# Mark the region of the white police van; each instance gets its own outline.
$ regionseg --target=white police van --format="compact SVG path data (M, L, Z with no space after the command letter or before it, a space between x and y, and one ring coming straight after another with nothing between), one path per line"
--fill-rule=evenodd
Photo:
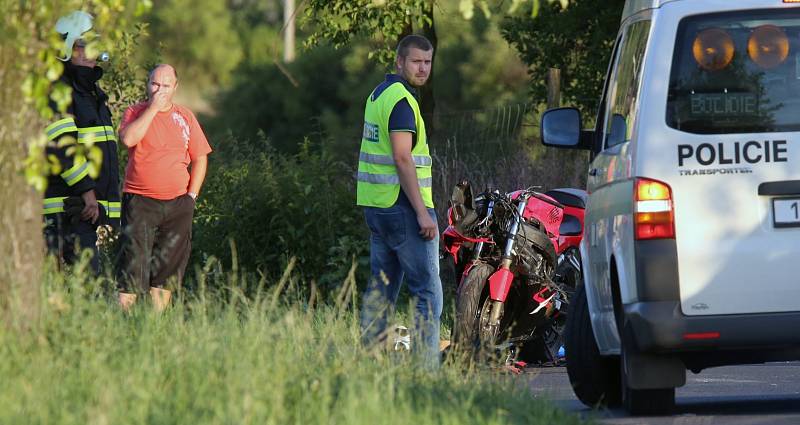
M623 404L629 411L645 413L669 410L674 404L676 387L686 384L686 369L696 372L714 366L800 359L800 0L628 0L609 69L594 131L582 130L580 113L571 107L547 111L542 118L542 138L544 145L591 150L584 238L581 247L584 281L572 301L565 339L568 374L577 397L589 406Z

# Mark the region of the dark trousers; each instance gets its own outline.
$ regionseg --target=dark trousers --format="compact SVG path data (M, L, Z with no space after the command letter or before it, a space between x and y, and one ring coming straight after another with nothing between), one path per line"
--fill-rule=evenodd
M80 257L81 250L90 250L92 254L90 266L95 275L99 275L99 259L98 255L96 225L85 221L79 221L75 224L71 223L66 213L44 214L44 236L49 254L56 256L62 262L68 265L74 264Z
M152 287L163 288L172 277L176 278L175 284L179 285L183 278L191 250L191 238L192 222L195 202L189 195L183 195L171 200L160 200L125 192L122 203L122 231L121 282L123 291L144 294Z

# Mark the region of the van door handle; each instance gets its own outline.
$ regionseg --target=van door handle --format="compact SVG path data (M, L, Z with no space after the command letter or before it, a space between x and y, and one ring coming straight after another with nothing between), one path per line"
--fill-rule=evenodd
M591 176L596 176L598 171L597 168L592 168L594 169L590 169L588 174Z

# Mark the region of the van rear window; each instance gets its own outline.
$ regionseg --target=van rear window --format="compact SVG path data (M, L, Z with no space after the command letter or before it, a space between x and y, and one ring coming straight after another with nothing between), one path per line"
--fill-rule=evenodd
M800 9L780 9L693 16L682 20L679 26L670 79L667 110L667 123L670 127L690 133L708 134L800 131Z

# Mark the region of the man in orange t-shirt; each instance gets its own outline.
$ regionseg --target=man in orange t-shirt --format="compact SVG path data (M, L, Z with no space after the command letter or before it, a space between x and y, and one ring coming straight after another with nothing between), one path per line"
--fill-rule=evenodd
M188 108L172 103L178 85L177 72L172 66L163 64L153 69L148 80L148 100L129 107L125 112L119 131L120 138L128 149L129 155L123 190L122 219L124 227L122 249L122 286L118 300L124 309L128 309L136 300L137 296L149 293L156 308L161 310L169 304L171 292L165 288L170 278L177 277L177 284L181 283L191 250L191 229L195 202L205 177L207 166L207 157L211 149L203 132L194 115Z

